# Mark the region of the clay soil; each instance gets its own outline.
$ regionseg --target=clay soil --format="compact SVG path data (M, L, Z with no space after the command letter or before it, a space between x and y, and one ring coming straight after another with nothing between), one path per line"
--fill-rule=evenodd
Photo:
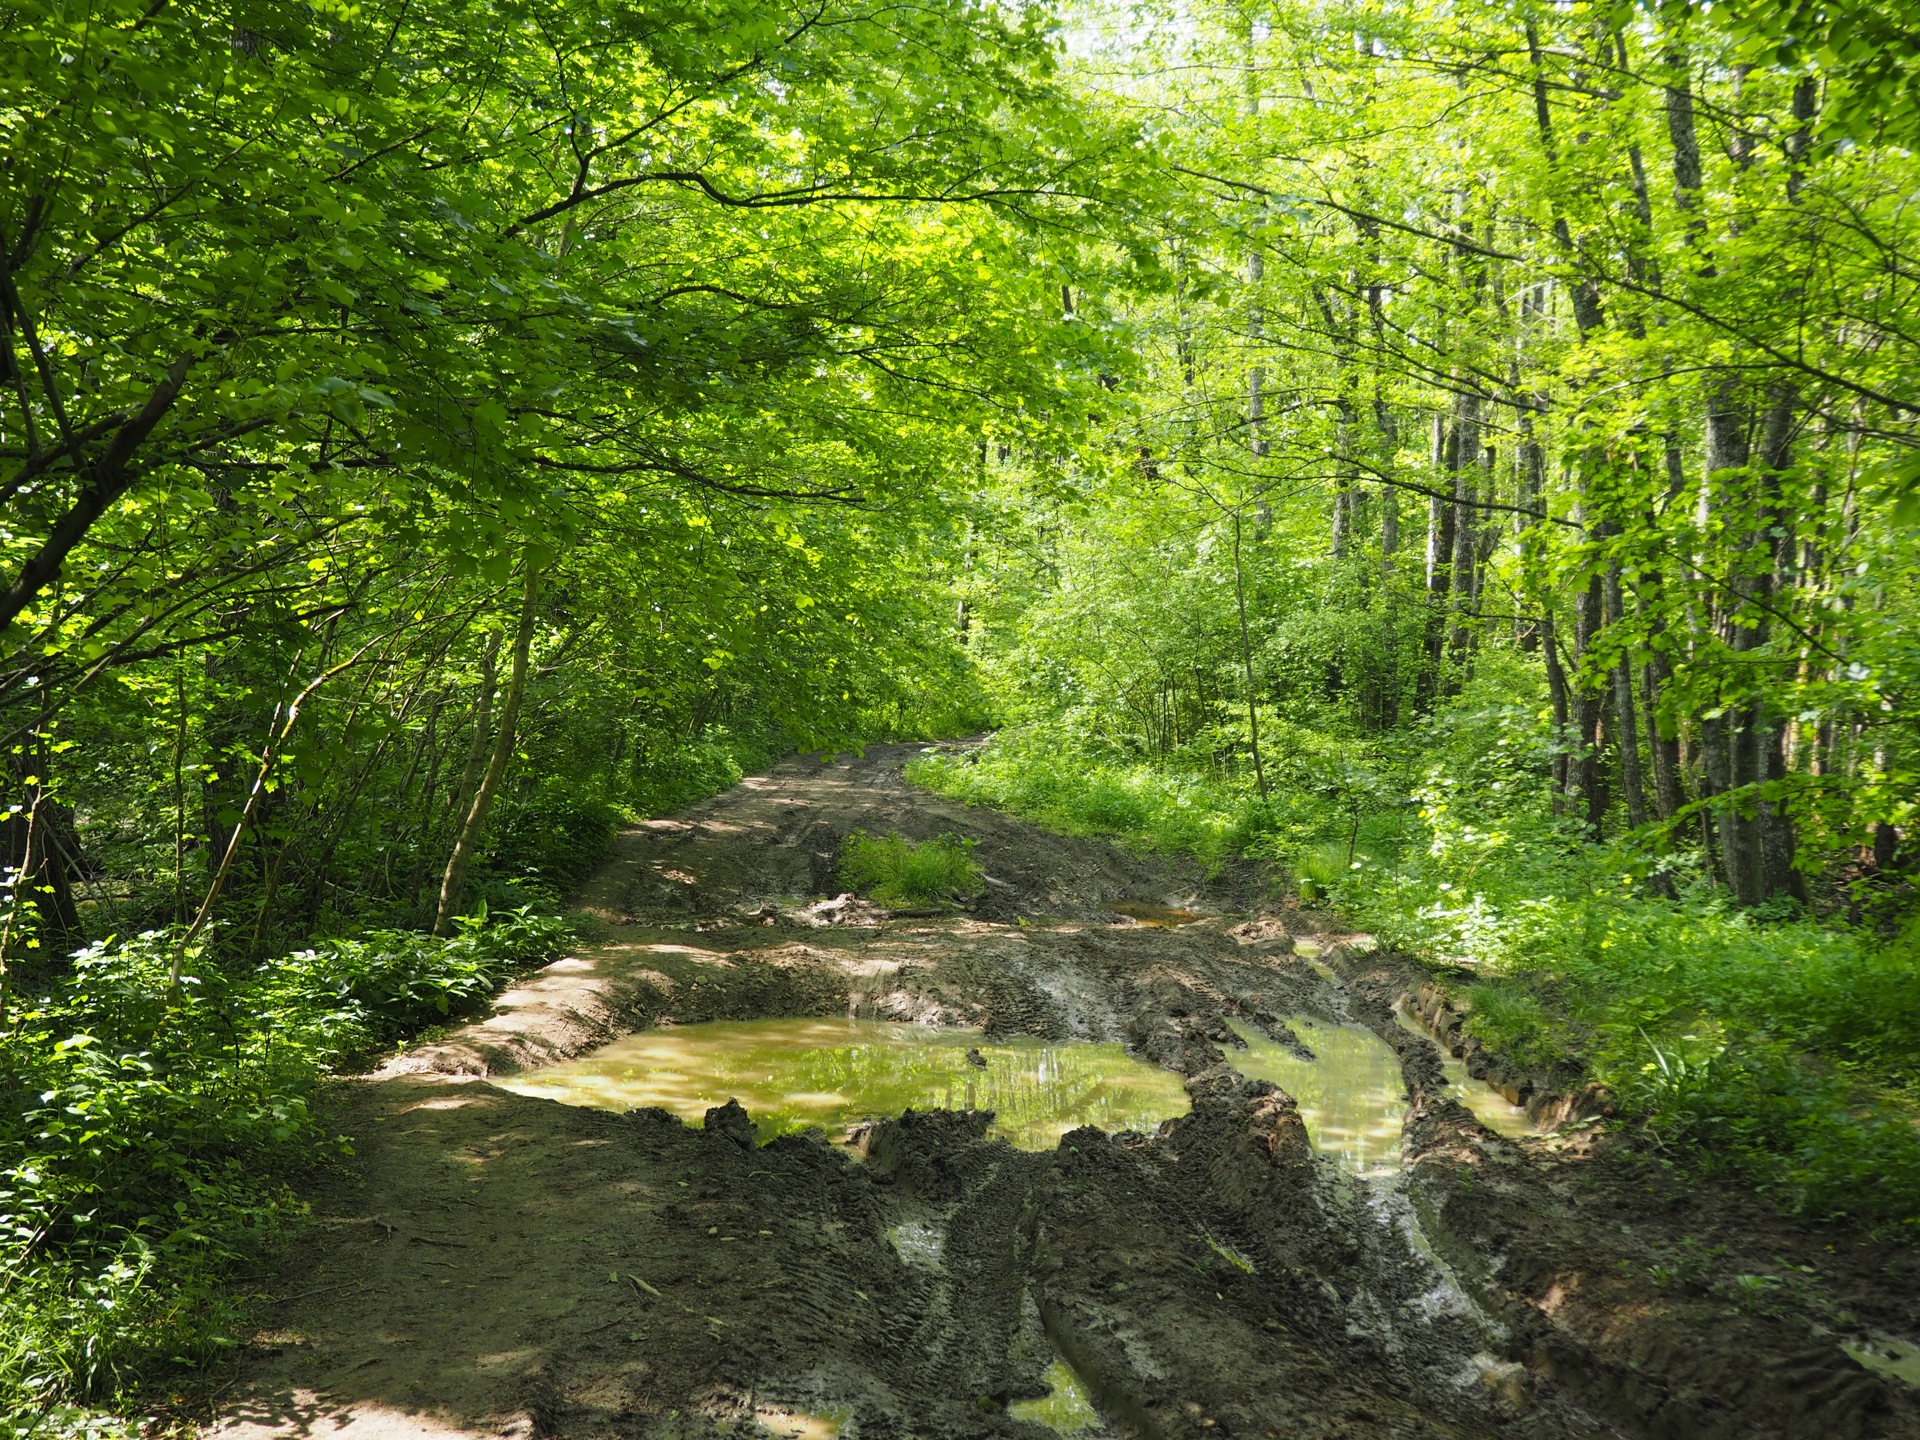
M1750 1194L1691 1182L1600 1119L1517 1142L1496 1139L1447 1093L1434 1045L1393 1023L1393 1004L1432 1004L1418 968L1262 896L1256 876L1207 879L1177 862L1057 835L912 790L900 773L914 746L849 756L797 758L683 814L629 831L582 899L593 941L502 996L490 1017L335 1088L328 1103L354 1154L311 1180L312 1224L289 1246L254 1310L255 1330L222 1388L213 1432L229 1440L282 1436L825 1436L836 1422L852 1440L1050 1435L1007 1408L1037 1394L1056 1355L1078 1370L1112 1435L1281 1437L1920 1437L1913 1392L1854 1363L1840 1344L1869 1330L1920 1334L1920 1267L1909 1250L1787 1220ZM693 1128L658 1110L618 1115L518 1096L488 1083L646 1027L718 1018L847 1015L983 1026L989 1033L1114 1040L1186 1077L1193 1111L1150 1135L1074 1131L1050 1154L985 1138L986 1116L936 1111L883 1120L855 1153L814 1132L755 1145L749 1117L730 1106ZM1315 1157L1291 1097L1237 1073L1230 1019L1292 1044L1287 1015L1357 1021L1401 1054L1410 1098L1405 1171L1361 1183ZM993 883L971 911L918 917L832 903L839 843L854 829L972 836ZM1201 919L1166 929L1112 911L1124 903L1188 908ZM901 1226L939 1246L895 1244Z

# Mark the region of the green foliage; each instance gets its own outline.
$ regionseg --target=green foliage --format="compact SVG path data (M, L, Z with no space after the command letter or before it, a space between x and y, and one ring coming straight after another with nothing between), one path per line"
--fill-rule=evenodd
M330 942L250 970L221 969L205 946L182 947L177 933L162 931L90 945L20 1000L0 1041L0 1251L9 1283L0 1321L0 1415L31 1414L56 1403L109 1400L161 1363L197 1363L224 1346L231 1312L222 1277L299 1214L283 1183L333 1145L309 1106L316 1082L421 1026L473 1011L514 970L556 955L568 934L558 919L522 912L467 920L451 941L395 931Z
M488 866L496 873L527 876L563 896L578 889L609 852L621 815L613 804L563 783L548 783L530 795L504 805L494 821L487 845Z
M1350 863L1344 845L1324 842L1294 851L1290 865L1301 901L1310 902L1324 901L1344 879Z
M638 757L627 786L631 807L642 816L664 815L736 784L747 774L772 759L778 748L775 738L737 738L726 730L714 730L694 741L677 743L671 739L649 747Z
M984 868L971 857L975 842L961 837L945 836L916 843L897 835L878 837L857 831L848 836L841 847L840 870L842 882L884 904L896 908L950 903L980 895L986 888Z

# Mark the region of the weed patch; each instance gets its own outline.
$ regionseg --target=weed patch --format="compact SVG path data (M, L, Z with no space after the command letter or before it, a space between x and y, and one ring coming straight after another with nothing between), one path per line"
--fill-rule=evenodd
M985 871L971 856L974 842L949 835L916 844L897 835L877 837L854 831L842 846L840 870L842 881L854 890L865 892L880 903L895 908L944 904L977 896L985 890Z

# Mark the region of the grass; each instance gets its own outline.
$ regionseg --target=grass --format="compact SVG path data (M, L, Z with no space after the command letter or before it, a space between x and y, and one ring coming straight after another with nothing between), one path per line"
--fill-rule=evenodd
M909 767L909 779L950 796L998 806L1068 833L1104 833L1217 863L1238 856L1283 863L1302 901L1328 905L1390 947L1430 965L1468 1001L1474 1033L1525 1063L1582 1070L1600 1081L1652 1148L1701 1175L1734 1174L1807 1217L1855 1220L1920 1241L1920 919L1893 940L1801 915L1759 915L1733 908L1690 857L1578 840L1541 804L1544 749L1530 708L1471 696L1422 731L1400 791L1370 779L1376 808L1362 814L1295 778L1266 805L1233 783L1084 751L1071 736L1037 731L996 740L972 757L926 756ZM1662 868L1674 895L1648 882Z
M984 869L972 857L973 841L948 835L916 844L896 834L877 838L857 831L849 835L841 850L840 872L843 883L891 908L906 908L951 903L980 895L986 889Z
M1264 829L1262 807L1257 800L1210 779L1099 757L1063 738L1041 731L998 738L983 750L959 756L938 753L917 757L906 765L907 780L952 797L1005 809L1064 833L1118 836L1152 849L1190 854L1216 864L1244 854Z

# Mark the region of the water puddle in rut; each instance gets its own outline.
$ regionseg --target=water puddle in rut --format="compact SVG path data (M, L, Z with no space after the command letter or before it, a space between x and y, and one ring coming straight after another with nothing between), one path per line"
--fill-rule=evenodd
M1842 1349L1860 1364L1879 1373L1902 1381L1911 1386L1920 1387L1920 1345L1875 1331L1867 1341L1850 1340L1843 1343Z
M1019 1037L987 1043L977 1031L864 1020L800 1019L707 1022L638 1032L569 1062L495 1082L516 1093L616 1111L658 1106L696 1124L708 1109L736 1098L754 1118L761 1139L818 1125L839 1141L850 1124L916 1109L993 1110L997 1117L990 1132L1028 1150L1050 1150L1069 1129L1091 1124L1108 1131L1147 1130L1190 1109L1182 1077L1127 1055L1118 1043L1055 1044Z
M1401 1027L1411 1033L1431 1041L1439 1052L1450 1092L1469 1109L1482 1124L1497 1134L1511 1138L1540 1133L1525 1107L1513 1104L1487 1082L1475 1079L1469 1074L1465 1062L1454 1057L1446 1046L1416 1020L1397 1008L1393 1014Z
M1271 1081L1294 1097L1315 1148L1355 1175L1385 1173L1397 1168L1402 1150L1402 1128L1408 1107L1405 1081L1398 1055L1377 1036L1357 1025L1336 1025L1296 1016L1287 1022L1318 1058L1309 1062L1252 1029L1234 1025L1247 1050L1228 1054L1228 1062L1245 1076Z
M1113 902L1105 907L1109 911L1132 919L1140 925L1156 928L1175 928L1196 922L1207 917L1198 912L1146 902Z
M1079 1379L1063 1360L1055 1359L1042 1378L1052 1387L1048 1395L1041 1398L1015 1401L1008 1406L1008 1411L1014 1418L1044 1425L1063 1435L1073 1435L1101 1427L1102 1422Z

